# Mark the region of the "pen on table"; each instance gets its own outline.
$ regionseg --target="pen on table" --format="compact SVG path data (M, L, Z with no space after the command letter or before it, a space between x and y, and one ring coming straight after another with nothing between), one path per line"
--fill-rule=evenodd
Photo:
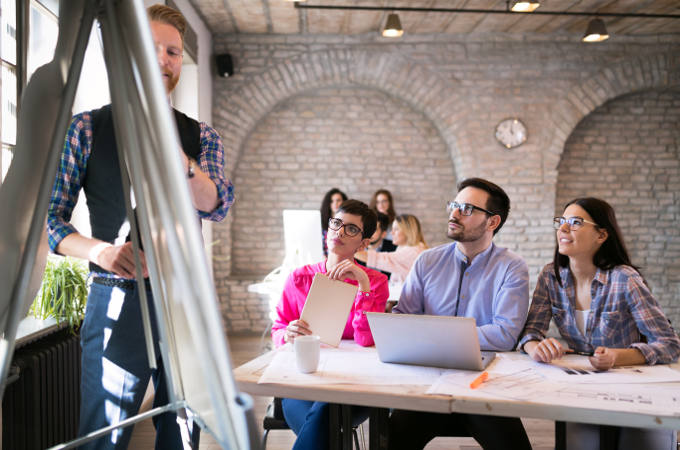
M485 371L482 373L470 383L470 387L471 389L475 389L481 385L482 383L488 379L488 372Z
M594 355L594 352L592 351L578 351L571 349L567 349L566 352L568 354L573 354L585 356L589 356L589 357Z

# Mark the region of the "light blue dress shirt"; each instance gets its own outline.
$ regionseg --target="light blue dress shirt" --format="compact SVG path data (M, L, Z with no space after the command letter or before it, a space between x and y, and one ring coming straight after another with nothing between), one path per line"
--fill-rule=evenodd
M529 278L527 265L522 258L509 250L491 244L486 250L474 257L471 264L454 242L425 251L417 259L405 282L399 301L392 312L399 313L473 317L476 321L480 347L484 350L508 351L514 349L526 321L529 304Z

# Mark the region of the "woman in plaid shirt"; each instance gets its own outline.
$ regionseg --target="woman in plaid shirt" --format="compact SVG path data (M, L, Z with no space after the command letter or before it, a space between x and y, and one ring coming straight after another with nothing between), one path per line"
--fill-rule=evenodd
M644 364L666 364L675 361L680 354L680 341L640 273L631 263L612 207L605 201L594 198L579 198L568 203L562 217L555 217L557 245L552 263L545 266L538 279L526 325L518 346L535 360L546 363L562 357L568 351L590 354L590 362L597 370L607 370L613 366ZM676 449L676 431L629 428L619 428L619 448L633 448ZM599 447L599 426L567 423L567 447L583 449ZM568 348L554 338L545 338L552 318Z

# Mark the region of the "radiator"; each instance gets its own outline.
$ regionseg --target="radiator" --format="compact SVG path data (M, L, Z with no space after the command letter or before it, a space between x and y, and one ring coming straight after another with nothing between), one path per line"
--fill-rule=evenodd
M80 395L80 359L81 351L78 336L73 335L69 330L65 329L39 339L16 350L12 363L14 371L18 371L18 379L7 386L2 403L2 450L39 450L73 439L77 437Z

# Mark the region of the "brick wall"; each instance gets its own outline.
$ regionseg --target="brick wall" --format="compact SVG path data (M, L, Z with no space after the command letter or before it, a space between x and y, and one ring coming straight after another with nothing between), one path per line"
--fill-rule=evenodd
M594 196L606 199L615 209L616 215L634 264L639 266L657 299L678 328L680 323L680 231L678 224L680 217L680 90L663 92L649 91L624 96L611 101L597 109L579 124L568 140L558 169L559 173L557 187L556 210L560 215L565 203L579 196Z
M232 274L266 274L282 263L284 255L281 209L318 209L325 192L332 187L338 187L350 197L368 202L376 189L386 187L393 193L397 212L414 214L421 220L427 240L434 245L445 242L445 203L456 185L453 167L445 145L432 125L424 116L401 102L379 91L353 87L319 88L282 102L257 126L248 139L233 179L239 194L239 202L249 208L234 208Z
M376 187L386 186L396 194L398 211L415 213L427 223L428 238L438 243L437 220L444 220L440 204L456 181L472 175L486 177L505 187L514 205L509 220L495 241L520 253L529 262L533 284L540 268L550 260L554 244L551 223L558 192L568 192L557 182L567 139L603 104L633 92L653 90L664 92L680 86L680 37L616 38L599 45L584 45L567 37L489 34L458 36L412 36L396 42L370 36L215 36L215 53L230 52L234 57L236 73L228 79L215 78L213 119L225 142L229 175L235 181L237 201L227 222L215 227L215 277L229 331L260 331L267 325L267 299L246 292L246 310L233 307L231 288L245 280L257 281L281 262L281 230L270 227L287 207L316 208L324 191L335 185L364 200ZM507 151L494 140L495 124L508 117L520 117L528 127L529 139L523 146ZM371 156L384 161L387 148L383 138L391 127L399 131L404 146L397 150L408 166L370 165ZM655 292L672 289L667 274ZM678 267L669 266L670 278L678 277ZM598 139L613 135L604 126ZM678 246L677 235L667 246ZM349 135L346 126L359 130ZM367 167L356 163L364 157ZM674 162L678 162L676 140ZM338 164L346 175L337 173Z

